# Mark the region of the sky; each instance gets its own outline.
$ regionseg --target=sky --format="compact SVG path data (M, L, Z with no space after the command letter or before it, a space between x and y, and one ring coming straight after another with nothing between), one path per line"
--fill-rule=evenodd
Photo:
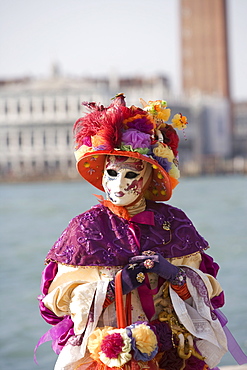
M50 75L52 64L57 63L63 75L74 77L79 76L103 77L113 73L117 76L139 75L150 76L162 74L170 78L172 90L176 93L181 92L180 43L179 0L0 0L0 79L7 79L31 76L35 78L45 78ZM247 100L247 79L245 69L247 65L247 24L246 20L247 12L247 0L226 0L228 5L230 75L232 98L237 101Z

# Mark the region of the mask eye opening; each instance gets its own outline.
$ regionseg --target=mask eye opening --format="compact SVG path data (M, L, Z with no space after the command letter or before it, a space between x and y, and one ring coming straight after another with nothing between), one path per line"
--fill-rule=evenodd
M118 175L117 171L116 171L112 169L107 169L107 174L111 177L117 177L117 173Z
M125 176L125 178L132 179L136 178L138 175L139 174L132 171L128 171Z

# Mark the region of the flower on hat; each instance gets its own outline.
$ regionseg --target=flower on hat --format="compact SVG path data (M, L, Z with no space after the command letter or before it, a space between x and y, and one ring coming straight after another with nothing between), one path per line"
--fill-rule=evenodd
M167 158L169 162L172 162L174 158L174 155L172 151L168 146L164 145L163 144L158 142L155 146L153 150L153 152L156 156L164 158Z
M161 167L164 168L167 173L169 173L169 172L171 168L172 164L167 158L163 158L155 155L152 155L152 158L156 160Z
M184 129L186 128L188 123L187 120L186 116L184 116L180 113L175 115L174 116L172 120L172 127L176 128L180 130Z
M169 175L173 178L178 179L180 176L180 172L177 166L178 165L176 165L173 163L171 163L171 169L169 171Z
M151 144L151 142L150 135L135 129L128 129L123 132L122 136L122 140L121 149L125 150L125 147L129 146L131 151L135 151L137 149L141 149L139 148L145 149L145 154L147 153Z
M152 134L155 126L155 123L152 117L143 110L139 108L133 106L129 108L129 112L126 108L125 111L125 115L126 117L123 122L125 128L128 129L135 129L141 132L147 133L148 134Z
M143 109L146 111L150 113L153 117L158 119L159 120L168 121L170 117L171 110L167 108L167 102L163 100L157 100L155 101L149 101L147 106Z
M179 138L174 128L169 124L164 124L160 126L159 125L159 129L162 133L164 138L164 143L168 145L171 150L172 150L175 157L177 157L178 153L178 150Z
M91 139L92 147L96 149L96 151L98 147L102 147L103 145L103 148L105 144L105 140L104 138L101 134L101 130L102 131L101 129L97 134L91 137Z
M152 153L152 157L165 169L167 173L169 173L174 157L174 155L172 151L168 146L163 144L163 143L158 142L153 146Z
M187 118L180 113L175 115L172 120L172 124L167 124L171 111L167 106L167 102L163 100L150 101L146 103L141 99L144 109L133 106L129 107L125 106L124 94L118 94L108 107L94 103L82 103L91 111L87 114L75 122L74 129L76 144L76 150L75 154L77 161L78 171L85 179L102 191L103 156L118 151L123 152L119 155L124 155L137 158L151 163L154 170L154 175L145 196L149 199L156 200L168 200L171 195L171 190L177 185L179 176L179 170L174 160L177 159L179 138L174 128L183 129L187 126ZM100 158L95 161L95 157L98 151Z

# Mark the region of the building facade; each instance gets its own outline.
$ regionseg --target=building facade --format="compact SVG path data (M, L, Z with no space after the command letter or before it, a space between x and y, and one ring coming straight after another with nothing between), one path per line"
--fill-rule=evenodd
M4 83L0 88L0 173L1 179L22 179L30 180L38 178L54 178L69 177L73 178L77 176L75 167L73 134L72 130L74 122L82 115L83 109L81 103L85 101L93 101L104 104L109 104L110 99L123 88L130 104L139 104L136 97L142 97L149 100L168 95L168 81L165 77L124 79L113 83L110 79L66 79L60 76L56 76L45 80L14 81L14 83Z
M41 174L48 175L53 173L68 174L73 162L73 144L71 128L74 119L79 113L81 108L79 98L81 97L73 92L67 94L63 89L56 92L52 89L36 88L31 90L25 85L9 87L8 91L5 90L0 99L0 172L2 177L29 178L40 176Z
M243 102L239 102L233 105L234 127L234 144L233 146L234 156L238 158L239 162L240 161L242 160L239 158L247 157L247 101Z

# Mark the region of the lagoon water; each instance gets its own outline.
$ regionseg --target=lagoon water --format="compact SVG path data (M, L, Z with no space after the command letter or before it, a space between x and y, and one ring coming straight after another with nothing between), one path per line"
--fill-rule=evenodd
M44 322L39 315L38 304L36 298L39 294L40 275L44 267L43 262L47 252L66 226L71 218L97 203L97 199L92 194L102 193L83 181L77 182L45 183L0 184L0 241L1 245L0 278L1 315L0 338L0 368L4 370L52 370L57 356L52 351L49 343L42 345L37 352L38 367L33 360L33 350L40 337L49 329L49 325ZM218 177L183 178L169 203L183 209L192 220L198 230L209 242L211 246L208 252L222 266L218 277L225 291L226 301L223 311L229 320L228 326L243 349L247 353L247 242L246 234L247 228L247 178L243 176L224 176ZM221 365L232 365L236 364L235 360L228 354L221 360Z

